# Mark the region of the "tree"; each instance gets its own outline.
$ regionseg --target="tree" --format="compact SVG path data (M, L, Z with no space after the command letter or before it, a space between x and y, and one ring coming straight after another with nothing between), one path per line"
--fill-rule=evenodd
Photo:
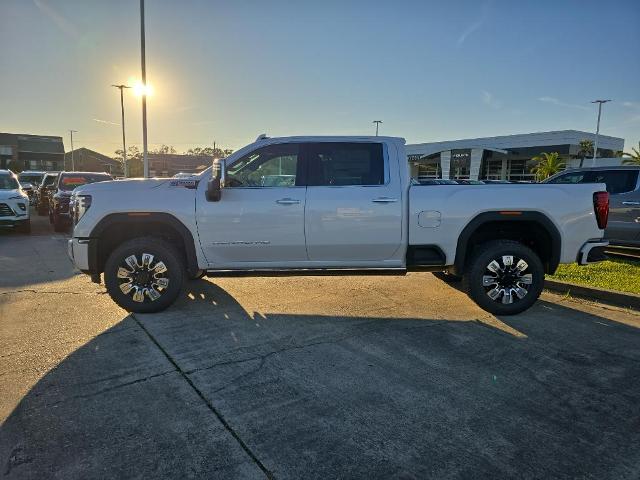
M582 167L586 157L593 157L594 144L592 140L584 139L579 142L579 147L578 154L581 159L580 163L580 167Z
M196 147L190 149L185 153L188 155L203 156L207 156L217 158L223 158L228 156L234 152L230 149L222 149L215 147Z
M169 146L164 144L162 146L154 150L150 151L150 153L161 154L177 154L176 150L173 146Z
M129 177L143 177L143 163L142 154L137 146L130 146L127 150L127 161L129 165ZM116 159L120 161L123 157L123 153L122 149L120 149L115 151Z
M625 156L630 157L628 158L623 159L622 163L625 165L631 165L640 166L640 141L638 144L638 148L632 147L632 153L624 153Z
M21 173L23 169L23 163L17 160L12 160L10 161L9 161L7 166L8 170L9 170L16 174Z
M556 151L552 153L542 153L538 156L531 158L538 163L531 170L536 176L537 181L541 181L561 171L565 168L565 164Z

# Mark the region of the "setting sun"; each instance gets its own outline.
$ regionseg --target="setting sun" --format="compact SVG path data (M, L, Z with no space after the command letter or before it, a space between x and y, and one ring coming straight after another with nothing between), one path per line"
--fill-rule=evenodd
M132 78L129 79L128 84L132 86L133 91L136 96L144 96L142 95L150 96L154 96L154 89L152 85L148 83L145 85L138 79Z

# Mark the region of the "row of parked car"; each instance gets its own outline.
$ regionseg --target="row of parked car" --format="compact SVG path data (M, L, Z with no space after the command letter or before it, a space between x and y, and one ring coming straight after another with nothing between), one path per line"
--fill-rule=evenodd
M35 208L38 215L43 216L47 215L56 232L62 232L72 224L72 220L69 202L71 194L76 187L90 183L102 181L113 180L112 176L106 173L92 172L60 172L24 171L17 176L9 170L0 170L0 226L11 226L22 232L30 233L30 206Z

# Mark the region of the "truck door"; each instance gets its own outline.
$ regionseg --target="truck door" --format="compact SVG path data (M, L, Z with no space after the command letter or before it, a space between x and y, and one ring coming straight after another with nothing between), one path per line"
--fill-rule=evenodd
M279 267L285 266L286 262L306 260L304 225L305 191L299 144L270 144L252 151L228 167L226 184L219 202L208 202L205 197L206 185L202 181L198 189L196 214L199 239L210 268L220 269L274 267L268 263L273 262Z
M402 238L402 204L399 165L389 165L389 156L382 143L336 142L305 143L305 155L307 159L308 177L306 200L305 225L307 252L310 261L329 262L342 262L342 266L356 266L369 261L372 265L392 258L400 246ZM394 154L394 162L398 161Z

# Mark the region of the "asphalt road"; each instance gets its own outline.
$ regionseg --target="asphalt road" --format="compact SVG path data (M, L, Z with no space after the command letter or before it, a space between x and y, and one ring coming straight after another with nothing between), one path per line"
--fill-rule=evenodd
M640 478L640 315L636 312L585 303L548 294L532 309L517 317L497 318L478 309L466 296L427 273L396 277L333 277L209 279L191 282L177 305L157 315L129 315L111 302L103 287L74 272L65 254L65 235L53 233L44 219L38 218L31 237L0 231L0 477L9 479L38 478L276 478L280 479L335 478L561 478L634 479Z

